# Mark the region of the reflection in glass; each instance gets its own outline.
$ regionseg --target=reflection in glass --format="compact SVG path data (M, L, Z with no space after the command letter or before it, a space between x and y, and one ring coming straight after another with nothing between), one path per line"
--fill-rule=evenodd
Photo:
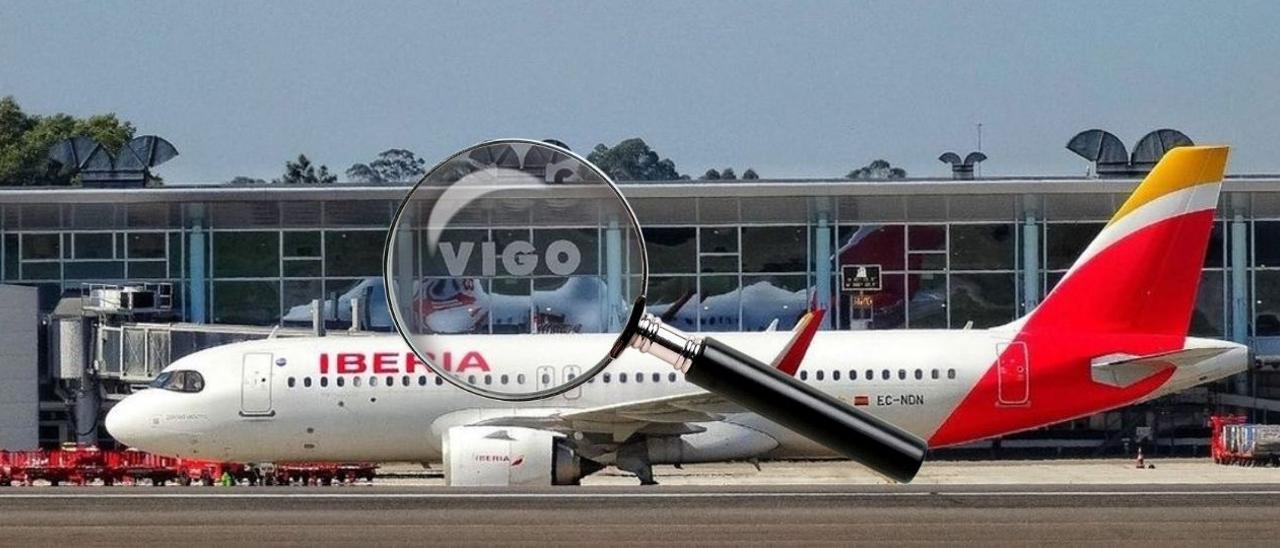
M216 231L212 234L213 240L213 276L221 278L274 277L279 276L279 232L232 232Z
M908 240L909 250L914 251L940 251L945 250L946 240L946 225L910 225L908 228Z
M903 270L905 266L904 260L905 242L905 228L901 225L863 225L861 226L840 226L838 233L838 250L839 264L880 265L883 271Z
M1256 270L1254 274L1254 327L1256 336L1280 336L1280 271L1272 270Z
M857 330L868 329L892 329L906 327L906 298L903 274L881 274L882 290L877 292L862 292L844 295L842 302L846 312L840 324L840 328Z
M766 272L805 272L808 246L805 226L767 226L765 227L742 227L742 238L748 244L742 248L742 269L743 273Z
M960 270L1011 270L1015 268L1015 232L1012 224L990 224L988 225L953 225L950 229L950 268Z
M947 297L946 275L938 273L909 273L907 277L907 285L910 298L907 304L908 310L908 328L946 328L948 324L947 317L946 301Z
M325 233L325 264L326 274L330 276L380 276L382 269L382 256L386 232L367 230L365 231L329 231Z
M659 317L663 322L685 331L696 331L698 311L697 278L688 276L652 276L649 280L646 311ZM638 288L638 277L634 285Z
M279 316L280 292L279 281L214 281L213 286L214 301L213 312L213 323L260 325L271 325L276 323Z
M643 229L650 269L654 273L695 273L697 270L696 227L659 227Z
M734 253L738 252L738 236L737 227L703 227L701 230L701 236L700 251L703 253Z
M739 256L735 255L704 255L700 257L702 273L737 273L739 270Z
M777 320L776 330L788 330L793 328L799 319L807 311L808 295L807 277L803 275L776 275L774 276L744 276L741 294L743 331L763 331Z
M1220 338L1224 336L1225 314L1224 271L1203 271L1190 324L1189 335L1203 337Z
M951 324L958 327L963 326L972 320L974 328L985 328L1001 325L1015 319L1016 313L1016 282L1014 273L952 273L950 280L951 308Z
M491 328L493 334L511 334L530 333L530 324L532 303L531 296L531 280L524 278L495 278L489 283L490 293L480 304L479 310L485 315L477 320L477 329L481 329L481 324L486 318ZM437 332L457 333L466 331L448 331L437 328Z
M737 276L704 276L700 278L701 292L699 304L699 323L701 331L736 331L740 330L741 295L739 289Z
M577 264L570 273L579 275L596 274L600 272L597 250L597 242L603 241L601 231L595 228L574 228L570 229L534 229L533 234L533 246L538 250L572 249L575 255L571 257L564 254L558 254L554 259L567 266ZM551 263L545 257L538 257L537 266L534 271L534 275L558 275L551 270Z
M1105 225L1104 223L1047 223L1045 229L1045 260L1046 268L1050 270L1059 270L1068 269L1083 252L1090 242L1092 242Z
M1280 242L1280 221L1259 221L1254 223L1254 257L1253 266L1258 267L1280 267L1280 246L1275 242Z

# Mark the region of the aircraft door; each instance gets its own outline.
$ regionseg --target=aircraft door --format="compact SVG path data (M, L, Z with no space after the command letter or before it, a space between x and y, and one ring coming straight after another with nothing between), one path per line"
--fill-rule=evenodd
M550 366L539 366L536 371L536 381L538 390L544 390L549 389L558 385L556 378L556 372L554 367Z
M564 380L567 382L578 377L581 373L580 367L575 365L567 365L563 369ZM581 395L582 391L582 387L578 386L564 394L565 399L570 400L577 400Z
M1007 406L1029 406L1029 394L1030 370L1026 344L1022 342L1002 343L997 345L998 362L997 366L998 396L998 405Z
M270 416L275 414L272 408L272 388L271 384L273 355L269 353L248 353L243 356L242 367L241 410L241 416Z

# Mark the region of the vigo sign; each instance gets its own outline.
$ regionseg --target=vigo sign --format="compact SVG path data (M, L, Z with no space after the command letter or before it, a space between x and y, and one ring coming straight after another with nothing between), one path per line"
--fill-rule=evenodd
M518 276L529 276L537 268L540 258L538 251L530 242L518 240L508 243L499 254L495 241L480 242L481 276L493 276L497 274L497 264L501 264L505 275ZM570 240L559 239L550 243L540 257L554 275L566 276L575 273L581 263L581 250ZM456 245L452 242L440 242L440 248L447 270L451 276L459 277L464 275L475 251L475 242L460 242Z

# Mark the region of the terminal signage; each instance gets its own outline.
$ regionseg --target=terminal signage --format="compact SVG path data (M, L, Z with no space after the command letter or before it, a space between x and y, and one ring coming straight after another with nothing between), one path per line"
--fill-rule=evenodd
M881 281L881 265L842 265L841 282L842 291L848 292L861 291L878 291L882 290Z
M500 265L505 275L518 276L527 276L533 272L541 260L554 275L566 276L576 272L581 263L582 253L572 241L560 239L552 242L541 252L529 241L513 241L499 251L494 241L489 241L480 243L481 274L485 276L493 276L497 274L497 269ZM452 276L458 277L463 275L475 251L476 243L463 241L455 246L453 242L441 242L440 249L447 269Z

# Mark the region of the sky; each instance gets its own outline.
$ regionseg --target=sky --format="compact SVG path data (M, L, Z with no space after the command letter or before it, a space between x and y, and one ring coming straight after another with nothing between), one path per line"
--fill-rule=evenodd
M700 174L708 168L753 168L765 178L837 177L878 157L906 168L911 176L947 176L938 154L976 150L977 124L982 124L983 175L1081 175L1089 164L1063 147L1074 133L1093 128L1109 129L1130 147L1145 133L1164 126L1182 130L1197 142L1233 144L1232 173L1280 173L1280 2L729 2L55 2L7 0L0 8L0 96L12 94L29 113L114 113L174 143L182 154L156 170L168 182L222 182L241 175L268 179L282 174L284 161L303 153L339 172L388 148L407 148L432 163L474 142L499 137L558 138L580 152L638 135L685 173Z

